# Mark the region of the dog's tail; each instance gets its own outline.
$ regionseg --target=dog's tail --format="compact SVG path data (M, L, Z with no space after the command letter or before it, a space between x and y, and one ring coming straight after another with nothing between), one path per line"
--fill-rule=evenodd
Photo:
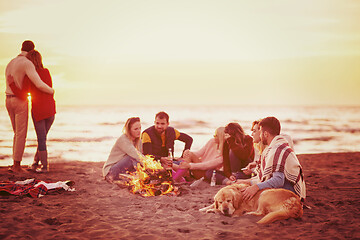
M266 215L256 223L262 224L266 224L271 223L275 221L280 220L291 218L298 218L302 217L303 213L303 211L302 206L298 198L292 197L291 197L284 202L282 207L277 211L271 212Z

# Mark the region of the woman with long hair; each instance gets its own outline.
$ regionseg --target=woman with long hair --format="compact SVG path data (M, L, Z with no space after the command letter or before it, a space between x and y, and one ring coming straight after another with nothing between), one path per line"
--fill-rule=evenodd
M213 169L221 169L223 161L223 157L222 155L225 138L224 127L220 127L216 129L214 137L209 140L199 151L192 151L186 150L184 153L184 161L180 163L179 169L189 169L193 177L197 179L202 178L205 174L206 170Z
M119 174L122 173L131 172L135 171L135 165L139 162L142 150L141 149L142 144L140 140L141 130L141 125L139 117L132 117L127 120L125 124L123 129L123 133L117 140L111 151L109 156L103 167L103 175L105 179L109 182L119 179Z
M245 134L243 128L237 123L229 123L225 128L225 141L223 149L223 172L216 172L216 184L230 184L238 179L248 178L250 177L246 175L240 170L246 167L254 158L254 151L253 140L251 136ZM210 179L210 172L206 172L206 177Z
M31 170L36 171L39 166L40 168L39 162L41 162L41 168L38 172L48 172L48 157L46 141L47 139L47 135L54 121L55 117L56 110L55 105L55 101L53 95L48 94L39 90L30 80L27 75L25 76L22 90L18 89L14 83L9 84L15 95L23 99L27 99L27 93L30 92L32 105L31 110L34 127L36 132L38 145L37 150L35 154L34 161L32 165ZM44 68L42 61L42 57L40 53L36 50L32 50L27 53L26 57L34 64L35 68L41 79L45 83L50 87L52 87L52 81L50 73L48 69Z

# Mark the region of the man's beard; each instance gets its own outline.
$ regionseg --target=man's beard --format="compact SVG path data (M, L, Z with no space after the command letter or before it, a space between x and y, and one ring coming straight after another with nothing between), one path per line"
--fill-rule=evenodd
M160 134L164 133L166 131L162 129L160 131L160 129L156 129L156 131Z

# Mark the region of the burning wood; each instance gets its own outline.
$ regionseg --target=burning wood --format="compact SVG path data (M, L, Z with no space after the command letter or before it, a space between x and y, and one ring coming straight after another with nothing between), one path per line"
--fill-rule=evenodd
M154 196L170 194L177 194L177 188L173 186L173 181L171 172L165 170L161 165L161 163L155 160L151 156L147 155L140 158L140 163L138 163L136 168L136 172L128 174L120 174L121 180L116 183L121 186L126 185L131 192L135 194L139 194L146 197L149 196Z

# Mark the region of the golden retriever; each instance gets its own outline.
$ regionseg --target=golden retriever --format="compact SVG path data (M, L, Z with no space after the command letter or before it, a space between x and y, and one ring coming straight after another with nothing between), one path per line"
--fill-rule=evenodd
M303 213L302 205L299 197L294 193L288 190L282 189L267 189L258 191L254 197L246 201L243 200L243 195L241 190L249 186L248 184L233 184L220 189L214 197L214 203L207 207L200 209L200 211L213 212L219 212L226 216L239 216L244 214L258 215L256 216L266 215L256 223L263 224L271 223L277 220L292 218L298 218L302 217Z

